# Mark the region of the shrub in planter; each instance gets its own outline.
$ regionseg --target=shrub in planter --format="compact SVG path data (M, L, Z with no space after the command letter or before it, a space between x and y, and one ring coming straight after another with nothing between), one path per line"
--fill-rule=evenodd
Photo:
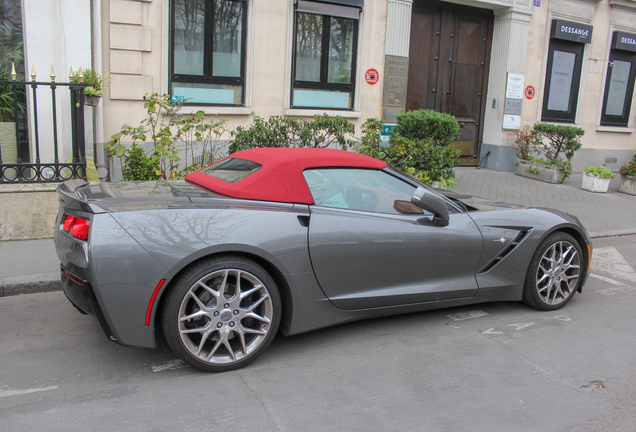
M533 127L527 124L520 127L520 129L516 131L516 136L513 145L517 158L521 160L530 160L535 150L537 142L535 133L533 131Z
M607 192L609 185L611 179L615 177L615 174L611 172L611 170L602 166L592 166L585 169L582 181L582 189L590 191L603 193Z
M629 164L622 166L620 170L621 176L621 184L619 190L620 192L627 193L632 195L636 195L636 153Z
M427 140L434 145L445 146L453 143L458 137L459 125L454 116L430 110L416 110L397 115L397 124L393 132L394 135L398 135L413 140Z
M585 131L579 127L546 123L536 123L533 127L533 133L536 137L536 150L542 154L543 159L531 159L535 162L545 163L549 165L560 167L562 170L562 179L568 178L572 174L571 164L571 160L575 152L581 148L582 144L579 139L584 135Z

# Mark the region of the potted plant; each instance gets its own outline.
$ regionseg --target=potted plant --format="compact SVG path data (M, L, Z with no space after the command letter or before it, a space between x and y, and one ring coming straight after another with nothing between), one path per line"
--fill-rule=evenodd
M586 167L584 171L582 182L582 189L592 192L605 193L608 191L610 180L615 177L615 174L611 172L611 170L602 166L594 166L590 167Z
M83 71L81 66L76 73L71 73L70 81L73 83L78 83L83 82L85 85L84 91L85 99L85 104L89 106L96 106L104 95L103 89L108 86L108 80L111 78L103 78L102 73L98 72L93 68L87 69Z
M636 195L636 153L631 160L627 165L622 166L620 170L621 176L621 182L620 186L619 191L625 193L632 195Z
M578 127L545 123L536 123L533 127L532 132L535 138L535 148L540 154L540 158L531 158L527 161L517 160L516 174L522 176L539 180L550 183L562 183L564 179L569 177L572 172L571 160L575 152L581 148L580 138L584 135L584 130Z

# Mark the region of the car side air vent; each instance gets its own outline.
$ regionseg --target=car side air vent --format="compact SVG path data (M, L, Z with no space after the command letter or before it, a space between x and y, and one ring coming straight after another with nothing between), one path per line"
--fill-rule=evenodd
M490 261L483 269L478 272L480 274L487 273L495 267L502 261L519 246L532 230L521 230L510 243L503 248L501 252Z

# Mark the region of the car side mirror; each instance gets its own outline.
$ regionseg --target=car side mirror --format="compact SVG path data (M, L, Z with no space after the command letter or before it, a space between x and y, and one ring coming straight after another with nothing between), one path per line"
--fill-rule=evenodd
M437 226L447 226L449 223L449 215L446 201L430 191L422 187L418 187L411 198L412 203L421 208L434 214L433 223Z

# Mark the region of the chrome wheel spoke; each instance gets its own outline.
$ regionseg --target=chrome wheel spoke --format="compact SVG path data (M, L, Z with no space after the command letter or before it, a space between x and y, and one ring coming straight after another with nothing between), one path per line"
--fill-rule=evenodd
M187 316L182 317L180 318L180 322L188 321L194 319L201 317L208 316L208 313L202 310L200 310L196 312Z
M246 333L251 334L262 335L266 335L267 333L267 331L263 330L248 328L249 327L244 327L243 330Z
M263 288L263 286L259 284L252 287L252 288L244 292L241 292L240 297L240 299L242 299L254 293Z
M272 321L269 318L262 316L256 314L252 312L250 312L244 315L247 317L256 319L263 322L268 324Z

